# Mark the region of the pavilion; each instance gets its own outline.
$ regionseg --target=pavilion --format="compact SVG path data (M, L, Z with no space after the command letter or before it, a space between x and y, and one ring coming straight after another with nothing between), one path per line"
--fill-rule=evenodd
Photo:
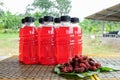
M118 4L113 6L98 12L93 14L86 17L85 16L86 19L97 20L102 21L102 37L101 35L102 39L103 40L101 40L103 44L107 44L111 43L112 45L112 43L116 45L118 45L119 44L120 46L120 30L117 30L119 31L115 33L117 34L105 34L104 31L105 27L104 26L104 22L107 21L120 22L120 3Z

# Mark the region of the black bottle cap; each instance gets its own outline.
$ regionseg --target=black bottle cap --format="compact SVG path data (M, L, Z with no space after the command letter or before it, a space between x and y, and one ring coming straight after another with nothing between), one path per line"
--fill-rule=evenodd
M25 21L28 22L34 22L34 18L32 17L25 17Z
M43 24L44 23L44 19L43 18L39 18L39 23Z
M78 23L79 22L79 18L75 17L72 17L71 19L71 23Z
M55 18L54 21L56 23L60 23L61 22L60 18Z
M24 18L21 20L22 24L26 23L25 22L25 19Z
M70 16L61 16L61 21L67 21L67 22L71 20Z
M47 22L53 22L53 17L51 16L44 16L44 21Z

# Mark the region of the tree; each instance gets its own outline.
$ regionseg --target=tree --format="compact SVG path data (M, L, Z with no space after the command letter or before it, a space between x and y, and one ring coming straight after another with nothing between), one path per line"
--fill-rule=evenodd
M2 19L3 19L4 27L5 30L7 29L7 30L10 30L11 29L13 33L14 31L16 32L17 29L20 27L21 24L21 16L15 14L13 15L10 11L7 11L4 15ZM5 32L7 32L5 31Z
M26 9L27 14L28 13L32 13L30 12L34 10L36 13L36 11L42 13L42 16L49 15L57 17L62 15L66 15L70 12L71 8L71 0L34 0L34 1L30 6L30 3Z
M70 12L71 8L71 4L70 6L71 2L71 0L56 0L57 4L56 3L56 8L58 11L59 16L66 15Z
M2 8L4 4L2 4L4 3L0 1L0 29L4 28L4 24L5 26L3 18L5 13L4 12Z
M36 12L32 15L35 19L35 25L38 26L39 26L39 21L38 21L41 16L42 18L42 14L40 12Z
M3 7L4 3L0 1L0 9Z
M32 8L31 4L28 4L26 8L26 11L24 15L27 16L31 16L31 14L32 16L31 11L34 11L33 6Z
M26 14L31 14L33 11L42 13L44 15L42 16L47 15L51 12L49 12L53 5L53 2L48 0L33 0L35 1L31 4L28 4L27 8L26 6Z
M101 28L102 24L101 25L102 22L101 21L93 20L89 20L85 19L84 21L80 23L81 28L82 26L83 33L96 34L101 34L102 32L102 26ZM105 32L113 31L117 31L120 30L120 23L118 22L104 21L104 24Z
M83 33L92 33L90 34L100 33L101 32L100 21L90 20L85 19L84 21L80 23L81 27L82 27Z
M5 25L3 18L3 14L1 15L0 16L0 29L3 29Z

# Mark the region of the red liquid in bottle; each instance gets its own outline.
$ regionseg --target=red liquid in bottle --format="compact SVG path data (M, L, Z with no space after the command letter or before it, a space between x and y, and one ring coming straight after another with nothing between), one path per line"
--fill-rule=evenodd
M35 27L29 26L25 26L22 28L20 28L20 35L19 33L20 37L20 44L19 42L20 48L20 61L21 61L26 64L34 64L38 63L38 59L37 56L38 58L37 53L37 31Z
M57 60L59 64L67 62L70 60L70 46L71 48L70 43L70 36L69 32L70 30L69 26L60 26L60 27L55 29L56 37L55 42L56 40L56 50Z
M81 55L82 53L82 38L81 40L82 34L82 30L79 25L78 22L79 24L79 18L75 17L72 17L71 20L72 25L71 23L71 25L73 29L74 41L74 47L72 57L74 57L76 55Z
M79 26L74 26L74 52L73 56L77 55L81 55L82 53L82 37L81 39L82 35L82 32L81 28L77 27Z
M38 28L38 50L39 58L39 62L44 65L53 65L57 64L55 53L54 37L54 30L53 26L42 26L42 28Z
M19 39L19 61L22 62L23 62L23 55L22 52L23 54L22 50L23 52L22 48L23 50L23 46L24 45L20 44L21 43ZM19 38L20 37L22 33L22 29L24 28L20 28L19 34Z
M19 61L22 62L23 61L23 57L22 50L23 49L21 44L20 43L19 41ZM21 32L23 28L25 23L25 19L24 18L20 21L22 22L22 27L20 29L19 38L21 33L22 34Z

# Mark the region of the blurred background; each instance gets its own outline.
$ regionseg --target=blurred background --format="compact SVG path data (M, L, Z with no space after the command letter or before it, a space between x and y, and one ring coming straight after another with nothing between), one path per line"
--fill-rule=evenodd
M103 21L89 20L85 19L85 17L90 15L99 11L120 3L120 0L0 0L0 56L4 56L9 55L7 56L18 55L19 53L18 49L19 47L19 29L22 25L21 23L21 19L26 16L31 16L35 17L35 25L37 26L39 25L38 20L39 18L44 16L46 15L50 15L55 17L59 17L62 15L69 15L72 17L78 17L80 20L79 25L81 26L83 33L83 38L82 36L83 44L83 54L107 54L105 55L120 53L120 45L119 47L115 45L105 45L101 43L101 38L102 30L101 26L102 24L101 22ZM120 22L112 22L106 21L105 23L104 21L105 31L106 33L111 31L120 30Z

